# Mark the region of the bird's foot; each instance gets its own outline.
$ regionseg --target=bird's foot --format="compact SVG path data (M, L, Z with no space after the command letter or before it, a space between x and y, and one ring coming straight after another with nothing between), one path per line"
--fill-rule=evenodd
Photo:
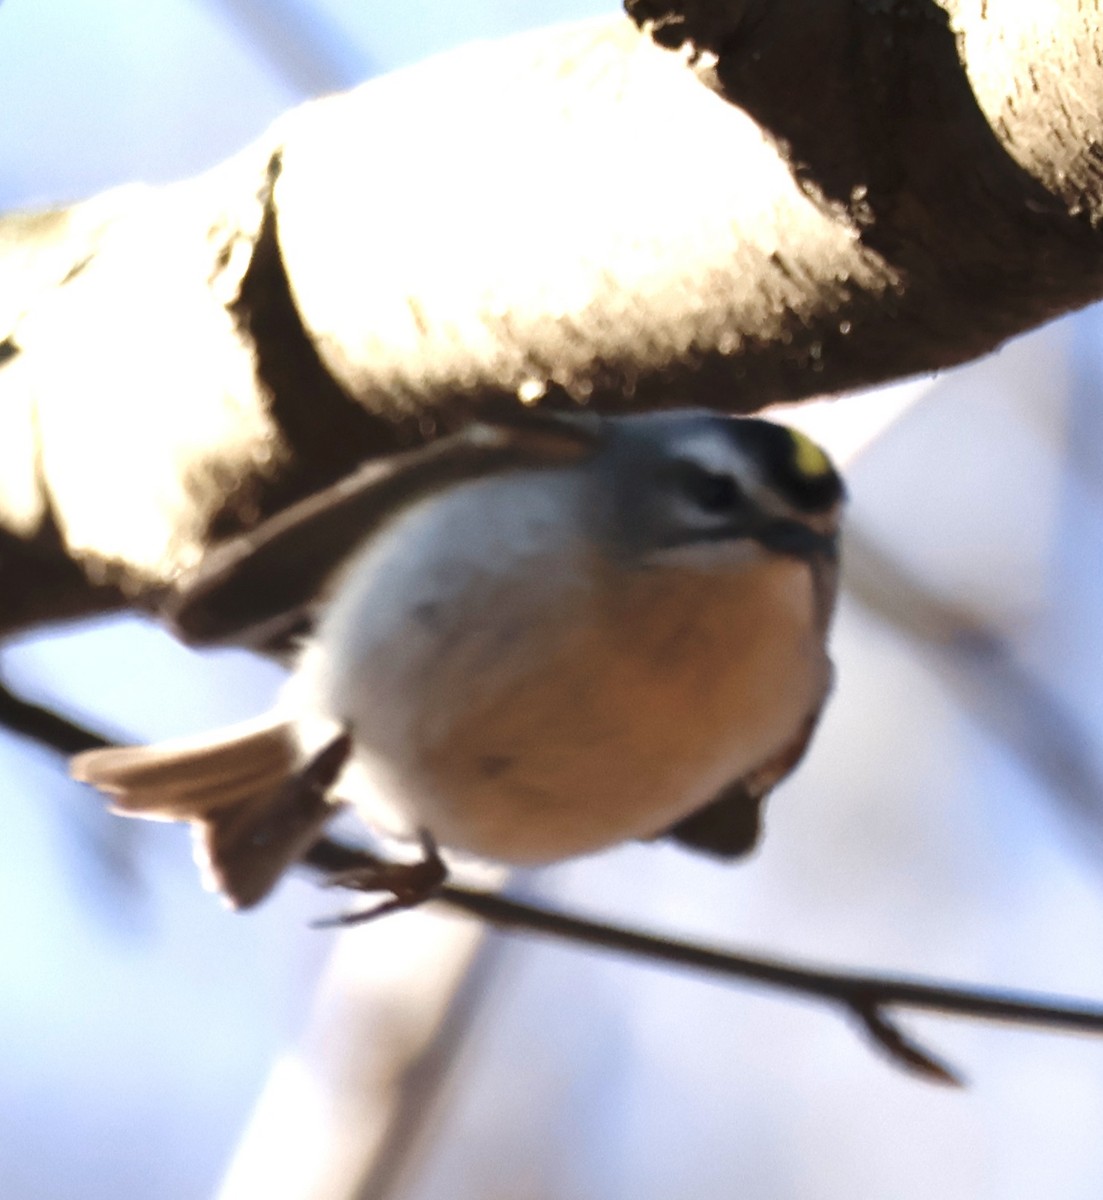
M369 908L312 921L314 928L333 928L361 924L392 912L414 908L431 898L446 880L448 871L431 834L425 829L418 834L423 856L416 862L405 862L381 859L367 851L357 851L357 863L330 872L325 879L326 886L345 888L357 891L389 893L389 897Z

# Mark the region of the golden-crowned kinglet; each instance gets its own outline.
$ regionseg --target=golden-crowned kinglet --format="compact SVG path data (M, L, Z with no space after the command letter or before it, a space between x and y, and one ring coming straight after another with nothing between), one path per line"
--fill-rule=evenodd
M403 837L425 828L445 846L509 863L540 863L594 851L626 839L668 836L699 849L733 857L755 844L760 801L803 755L831 683L826 637L837 585L836 541L844 487L826 456L802 435L766 421L684 411L615 418L521 414L507 425L476 425L424 448L375 463L218 550L180 591L175 624L191 641L231 640L270 644L305 622L309 628L279 703L270 716L193 740L88 752L73 759L73 775L113 794L116 810L129 815L192 821L210 876L235 906L256 903L316 837L333 806L314 793L346 797L377 828Z

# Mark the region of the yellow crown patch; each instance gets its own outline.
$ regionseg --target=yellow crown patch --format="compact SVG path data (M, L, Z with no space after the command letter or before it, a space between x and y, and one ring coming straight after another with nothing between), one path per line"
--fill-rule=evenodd
M815 478L830 473L832 469L829 459L817 444L797 430L790 428L788 431L793 444L793 465L804 478Z

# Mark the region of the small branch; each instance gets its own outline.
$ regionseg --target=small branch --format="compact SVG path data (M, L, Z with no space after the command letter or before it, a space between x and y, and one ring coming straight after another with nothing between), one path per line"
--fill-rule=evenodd
M868 1009L891 1005L949 1014L1103 1034L1103 1007L1054 1001L1050 999L886 976L872 976L789 965L776 960L737 954L578 918L477 890L448 885L435 898L500 926L553 934L561 938L738 978L842 1003L864 1017Z
M965 1086L962 1077L945 1063L935 1057L899 1029L880 1008L875 1006L864 1009L853 1005L853 1011L862 1023L866 1033L900 1066L926 1078L931 1082L957 1087Z
M102 748L113 744L111 739L67 719L49 709L21 699L0 683L0 726L65 756L73 755L86 750Z
M835 1004L857 1019L865 1031L895 1064L929 1080L956 1085L961 1081L954 1071L902 1033L884 1011L888 1008L908 1008L945 1014L1103 1035L1103 1007L911 979L824 970L702 946L561 913L494 893L446 883L432 895L432 900L488 921L498 927L548 935L586 945L753 982ZM355 870L358 865L375 865L375 858L325 838L309 851L303 862L327 874Z

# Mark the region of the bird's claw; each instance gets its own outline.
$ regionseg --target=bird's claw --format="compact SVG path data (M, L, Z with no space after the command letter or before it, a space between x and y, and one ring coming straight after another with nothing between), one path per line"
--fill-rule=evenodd
M415 908L432 897L446 880L448 872L434 839L426 829L418 833L423 856L416 862L388 861L366 851L361 851L359 864L329 874L325 881L326 886L346 888L357 891L390 893L389 897L370 908L319 919L311 923L316 928L344 927L367 922L392 912Z

